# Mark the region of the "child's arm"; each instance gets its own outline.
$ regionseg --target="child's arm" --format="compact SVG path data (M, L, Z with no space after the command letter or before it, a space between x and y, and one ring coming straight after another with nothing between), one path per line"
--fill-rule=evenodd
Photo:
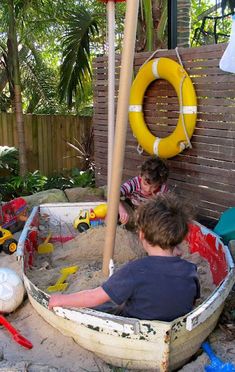
M98 287L90 290L86 290L70 294L59 294L51 295L48 306L49 309L51 309L58 306L65 307L94 307L102 304L108 301L111 301L110 297L105 292L102 287Z
M127 223L129 219L129 215L122 203L123 202L119 202L119 220L122 224L126 224Z

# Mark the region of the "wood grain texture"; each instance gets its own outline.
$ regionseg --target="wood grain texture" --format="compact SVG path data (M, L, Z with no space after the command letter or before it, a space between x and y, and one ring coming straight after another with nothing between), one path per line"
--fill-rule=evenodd
M182 196L197 206L198 217L215 223L223 211L235 204L235 74L226 73L219 69L219 62L227 44L218 44L192 48L178 48L179 54L186 70L191 78L195 88L198 100L198 117L195 131L191 141L193 149L188 149L179 155L167 161L170 168L169 186ZM157 80L150 84L145 93L143 106L145 121L149 129L155 136L164 137L173 131L178 120L179 110L178 98L173 88L167 81ZM107 57L98 57L94 63L95 76L94 91L94 124L95 146L96 178L97 186L104 185L107 180L107 134L108 130L107 117ZM125 163L123 171L123 180L138 174L141 163L149 156L145 152L138 154L137 149L138 144L128 126L125 154ZM134 59L134 75L136 75L142 64L150 57L152 53L137 53ZM158 50L153 58L167 57L178 61L175 50L164 51ZM120 56L116 56L116 101L117 99Z

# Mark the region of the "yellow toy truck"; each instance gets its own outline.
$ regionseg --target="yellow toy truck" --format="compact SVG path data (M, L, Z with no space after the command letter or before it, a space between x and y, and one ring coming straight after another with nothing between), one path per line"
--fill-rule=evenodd
M90 210L84 209L80 211L79 215L74 221L74 228L78 230L80 233L85 231L89 229L91 227L95 227L99 226L104 225L105 219L107 212L107 204L101 204Z
M14 239L12 233L8 230L1 227L0 228L0 252L2 251L7 254L11 255L12 254L16 251L17 247L17 240Z

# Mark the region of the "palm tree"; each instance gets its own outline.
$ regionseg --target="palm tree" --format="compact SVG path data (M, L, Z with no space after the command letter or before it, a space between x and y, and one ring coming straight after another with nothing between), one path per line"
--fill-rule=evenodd
M9 74L12 78L11 80L13 83L14 105L14 109L16 116L16 121L18 137L19 153L19 157L20 175L23 176L27 173L26 148L25 143L24 127L22 107L21 85L20 78L19 63L18 48L16 28L14 0L8 0L8 37L7 43L8 47L9 67Z
M190 17L191 11L191 0L178 0L177 3L177 30L178 28L177 37L177 45L180 47L189 47L190 45L190 41L191 21L191 15Z
M167 43L167 32L166 34L167 26L167 0L141 0L140 5L139 19L138 23L137 34L137 41L136 48L137 52L142 51L151 51L155 50L159 48L165 48Z

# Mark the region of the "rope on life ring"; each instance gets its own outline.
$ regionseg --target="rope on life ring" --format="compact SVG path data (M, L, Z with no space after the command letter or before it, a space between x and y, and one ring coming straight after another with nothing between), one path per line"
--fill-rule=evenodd
M148 153L152 155L154 154L162 158L170 158L175 156L181 152L186 148L191 146L190 140L193 134L196 123L197 113L197 102L195 90L191 80L184 68L176 62L168 58L161 57L147 62L139 71L132 85L131 89L129 107L129 120L133 133L137 139L140 146ZM178 122L174 131L168 136L164 138L156 137L149 131L144 120L143 109L143 101L145 92L149 84L156 79L165 79L173 86L176 91L179 100L180 112Z

